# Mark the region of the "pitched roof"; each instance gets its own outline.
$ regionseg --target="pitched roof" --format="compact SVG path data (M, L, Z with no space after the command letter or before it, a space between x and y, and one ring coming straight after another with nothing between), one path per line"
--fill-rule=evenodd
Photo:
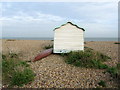
M63 26L69 23L70 24L77 27L78 28L83 30L84 31L85 31L84 28L82 28L78 26L77 25L72 23L73 22L67 22L66 24L62 24L61 26L54 29L54 30L58 29Z

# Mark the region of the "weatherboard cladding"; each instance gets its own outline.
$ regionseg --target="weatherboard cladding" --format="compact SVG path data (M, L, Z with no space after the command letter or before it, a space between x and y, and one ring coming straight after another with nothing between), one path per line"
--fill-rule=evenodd
M83 39L84 35L84 30L80 28L77 27L77 29L73 24L69 23L66 23L68 24L65 24L61 27L57 28L57 30L55 30L54 37L54 53L65 53L70 51L79 50L84 50L84 37Z

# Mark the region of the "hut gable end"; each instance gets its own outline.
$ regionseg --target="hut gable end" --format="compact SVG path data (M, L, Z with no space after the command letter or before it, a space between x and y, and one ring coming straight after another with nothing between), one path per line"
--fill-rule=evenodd
M66 53L71 51L80 50L84 50L84 30L81 28L79 27L78 29L77 25L72 24L71 22L67 22L67 23L62 25L54 30L54 48L53 52L56 53Z

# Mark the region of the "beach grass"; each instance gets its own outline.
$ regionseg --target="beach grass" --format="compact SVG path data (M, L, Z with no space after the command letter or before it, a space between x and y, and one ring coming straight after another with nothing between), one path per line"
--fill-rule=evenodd
M98 86L99 85L103 87L106 87L107 86L105 81L101 80L102 81L98 82Z
M120 80L120 63L117 64L117 65L113 67L109 67L107 68L107 72L111 74L111 76L115 78L119 78Z
M44 49L48 49L53 48L53 45L48 45L44 46Z
M28 83L34 80L34 75L33 71L29 68L29 64L28 64L24 61L19 60L18 55L19 57L19 55L15 53L11 53L10 55L10 53L7 55L2 55L2 68L3 74L2 72L3 80L3 84L7 84L9 88L10 87L19 86L23 86L23 85Z
M107 65L102 63L103 62L107 61L108 59L112 59L111 58L99 52L95 51L94 50L90 48L86 48L85 51L71 51L70 53L66 54L62 54L62 56L67 56L65 58L65 62L69 64L71 64L78 67L92 68L105 69L109 67Z
M7 39L7 41L17 41L14 39Z
M113 44L120 44L120 42L116 42Z

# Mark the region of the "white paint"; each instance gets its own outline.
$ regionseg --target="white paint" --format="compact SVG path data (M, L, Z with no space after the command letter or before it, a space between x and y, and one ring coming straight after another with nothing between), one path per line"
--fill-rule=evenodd
M84 50L84 31L82 29L78 28L75 26L69 23L65 24L65 25L60 27L60 28L55 29L54 36L54 53L66 53L72 51L80 50Z

